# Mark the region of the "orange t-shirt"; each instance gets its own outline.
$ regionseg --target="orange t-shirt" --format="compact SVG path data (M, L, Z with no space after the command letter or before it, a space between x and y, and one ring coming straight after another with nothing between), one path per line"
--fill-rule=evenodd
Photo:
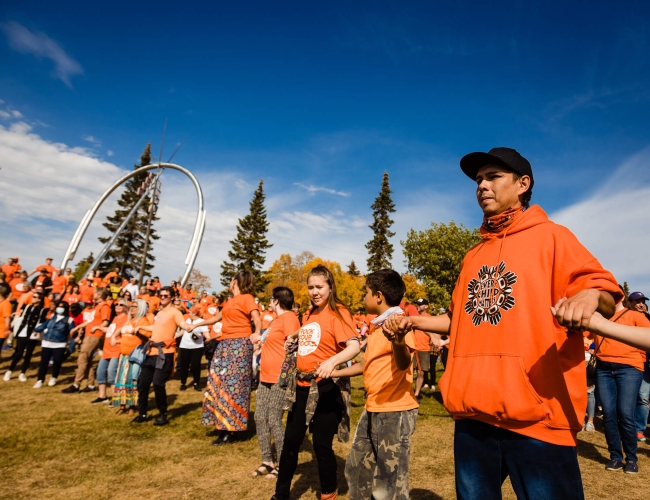
M643 372L646 359L646 352L611 339L604 339L595 335L595 342L598 349L596 353L597 358L602 361L623 364L631 366ZM610 320L623 325L650 328L650 322L642 313L632 310L625 310L616 313Z
M63 292L67 284L68 279L64 276L58 276L53 278L52 279L52 292L55 294L59 294Z
M149 305L149 312L152 313L158 311L161 302L159 297L147 295L142 297Z
M86 281L80 282L80 286L79 291L80 289L81 300L86 303L93 301L94 297L95 288Z
M103 279L103 283L105 284L109 284L110 280L114 277L119 275L115 272L113 271L106 274Z
M55 268L53 266L45 264L44 264L37 267L36 266L35 272L38 273L42 270L40 269L45 269L47 272L48 277L51 277L53 272L55 271Z
M426 352L430 352L431 348L430 343L430 336L424 332L420 330L414 330L415 346L417 351ZM431 316L427 313L423 312L418 314L424 316ZM413 314L409 314L410 317Z
M124 326L128 319L128 314L123 314L115 317L112 323L110 324L106 333L102 350L102 358L105 359L118 358L121 353L121 347L119 343L114 346L111 345L110 340L118 329Z
M14 279L15 275L20 269L20 265L16 264L11 265L7 264L3 264L0 268L6 275L5 280L8 282Z
M268 329L273 321L277 318L277 314L273 311L268 311L268 310L262 313L261 312L262 330L264 330Z
M110 305L106 302L102 302L94 307L92 311L89 311L89 318L91 314L92 316L91 322L85 327L86 336L93 337L101 337L105 334L102 331L98 330L91 332L92 328L96 326L101 326L102 322L110 320L111 313L111 309Z
M262 344L261 355L260 380L261 382L274 384L278 382L282 365L286 352L284 348L284 343L287 337L300 329L300 325L296 315L289 311L277 316L267 331L265 340Z
M10 332L10 328L6 326L6 319L11 317L12 310L12 306L9 300L5 299L0 302L0 338L4 339L7 338Z
M227 339L244 338L248 337L252 334L251 325L251 311L259 310L253 296L249 294L239 294L225 303L222 309L222 340Z
M79 294L66 294L63 300L69 304L71 304L76 303L80 301L81 297Z
M134 318L126 323L122 328L121 333L120 344L121 354L126 356L130 355L135 347L136 347L144 342L134 333L134 326L149 326L152 324L152 320L147 316L145 316L136 323ZM142 330L139 333L145 336L150 337L152 333Z
M303 325L300 329L298 338L299 346L297 352L297 368L302 372L313 372L319 364L327 360L345 348L348 340L357 337L357 332L353 325L352 317L347 309L339 306L339 311L342 317L343 321L332 311L326 306L321 312L317 308L314 312L305 314L303 318ZM309 386L311 382L298 380L297 384L303 386ZM317 382L322 379L318 378Z
M405 370L400 370L394 360L392 344L383 333L381 328L377 329L371 325L364 357L365 364L363 372L364 383L367 393L365 409L369 412L393 412L409 410L419 407L414 395L413 386L413 371L410 366ZM417 350L413 333L409 332L405 337L405 342L410 352Z
M20 299L23 294L25 293L25 289L24 282L22 278L14 278L9 282L12 292L13 296L16 300Z
M182 313L177 309L173 307L169 307L160 311L155 317L153 324L153 331L150 339L153 342L164 342L163 353L174 353L176 350L176 343L174 338L177 328L184 320ZM159 350L153 346L150 350L149 355L157 355Z

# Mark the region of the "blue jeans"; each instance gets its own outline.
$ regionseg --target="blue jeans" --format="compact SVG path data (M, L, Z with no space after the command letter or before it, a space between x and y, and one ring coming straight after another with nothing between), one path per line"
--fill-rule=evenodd
M637 399L641 382L643 378L643 372L629 365L599 361L597 365L596 376L596 389L600 395L603 411L603 419L604 431L611 459L623 462L623 450L627 461L637 461L637 446L635 412Z
M646 431L649 413L650 387L650 371L646 363L646 368L644 372L643 377L637 398L635 413L636 423L636 431L642 433Z
M583 489L577 455L576 447L555 445L499 428L471 419L456 420L454 442L456 490L458 500L500 500L502 496L502 484L509 475L517 499L536 500L559 499L567 500L584 499Z
M97 384L102 384L113 385L115 382L119 361L119 358L111 358L107 359L103 358L98 363L96 379Z

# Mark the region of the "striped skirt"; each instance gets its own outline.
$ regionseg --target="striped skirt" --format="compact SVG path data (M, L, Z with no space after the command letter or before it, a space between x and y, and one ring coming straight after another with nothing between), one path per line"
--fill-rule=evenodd
M132 363L129 361L128 356L120 355L113 395L113 406L137 406L138 400L137 380L133 380L132 373Z
M253 345L247 337L239 339L226 339L218 342L208 374L208 382L203 401L202 424L208 426L215 426L217 430L234 431L242 431L247 430L250 401L252 374L252 365Z

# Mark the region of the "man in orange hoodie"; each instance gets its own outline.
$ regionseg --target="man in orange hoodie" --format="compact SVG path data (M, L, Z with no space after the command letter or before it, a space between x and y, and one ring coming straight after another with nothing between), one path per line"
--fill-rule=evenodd
M519 499L579 499L584 497L576 450L576 435L582 428L587 401L583 339L582 332L596 310L609 319L622 295L613 276L585 249L568 229L553 223L539 206L529 206L534 179L530 163L512 148L496 148L487 153L472 153L461 159L461 168L476 184L476 196L484 215L481 231L482 241L468 252L463 261L448 313L440 316L391 318L383 325L387 334L414 328L431 333L435 343L437 335L449 335L449 360L440 384L445 406L456 421L454 444L457 497L462 500L501 498L501 485L508 475ZM568 297L555 321L549 309L563 297Z

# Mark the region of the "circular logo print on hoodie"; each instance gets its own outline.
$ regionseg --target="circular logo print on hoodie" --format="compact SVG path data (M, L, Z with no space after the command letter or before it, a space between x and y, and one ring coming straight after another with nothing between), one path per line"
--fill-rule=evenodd
M501 310L506 311L512 308L515 304L512 287L517 281L517 276L511 271L506 271L506 265L502 260L499 265L491 267L482 266L478 273L478 280L474 278L468 283L468 299L465 305L465 312L471 315L474 326L478 326L483 322L488 322L493 325L497 325L502 317Z
M299 340L298 355L305 356L316 351L319 345L321 337L321 329L319 324L315 322L302 326L299 332Z

